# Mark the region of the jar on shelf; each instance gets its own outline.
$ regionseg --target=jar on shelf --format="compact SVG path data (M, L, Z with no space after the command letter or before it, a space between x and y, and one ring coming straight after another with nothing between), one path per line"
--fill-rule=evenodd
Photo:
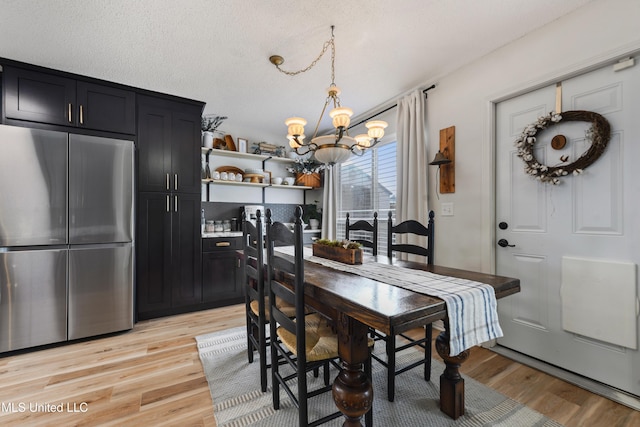
M224 232L228 232L231 231L231 221L229 220L224 220L223 223L223 230Z
M215 231L214 222L213 220L208 220L207 222L206 220L205 231L206 232L213 232Z
M223 232L224 230L223 224L222 220L215 220L214 223L214 231L217 232Z

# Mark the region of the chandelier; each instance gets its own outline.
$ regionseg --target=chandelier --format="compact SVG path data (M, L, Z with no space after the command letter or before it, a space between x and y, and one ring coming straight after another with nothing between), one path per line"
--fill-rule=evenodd
M352 137L347 133L353 111L349 108L341 105L339 96L341 92L335 83L335 55L334 26L331 26L331 38L325 42L322 50L318 57L306 68L296 71L285 71L279 67L284 61L283 57L276 55L271 56L269 60L280 72L292 76L305 72L314 67L330 47L331 51L331 83L327 91L328 95L310 141L305 141L304 127L308 122L302 117L293 117L286 120L285 124L288 128L289 146L299 155L305 155L312 152L318 162L330 165L346 161L353 154L362 156L366 150L376 145L384 135L384 130L388 124L384 121L370 121L365 124L368 130L368 134L360 134ZM317 136L321 121L329 105L333 107L329 112L335 131L332 135Z

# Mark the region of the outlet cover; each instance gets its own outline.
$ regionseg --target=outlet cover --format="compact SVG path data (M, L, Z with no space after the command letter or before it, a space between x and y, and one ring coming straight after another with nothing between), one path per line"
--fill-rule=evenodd
M441 216L453 216L454 214L454 205L451 201L447 203L442 203L441 206Z

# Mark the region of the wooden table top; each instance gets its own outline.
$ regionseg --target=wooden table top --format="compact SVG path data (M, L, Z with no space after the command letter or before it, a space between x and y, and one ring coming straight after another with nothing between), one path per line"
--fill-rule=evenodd
M442 299L426 295L356 275L326 267L310 261L305 261L305 292L309 297L309 304L334 319L336 311L342 312L367 325L388 334L393 327L397 333L445 318L446 314L446 306ZM494 287L497 299L520 292L520 283L518 279L416 262L401 261L380 256L366 256L364 262L376 262L426 271L436 274L481 282Z

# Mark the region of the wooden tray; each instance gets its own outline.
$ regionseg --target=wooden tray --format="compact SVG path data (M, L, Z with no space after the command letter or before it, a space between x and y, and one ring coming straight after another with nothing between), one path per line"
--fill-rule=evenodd
M346 249L341 247L337 247L313 243L312 248L312 252L314 256L320 257L352 265L357 264L362 264L362 259L363 253L362 249Z
M217 168L216 167L216 171L221 172L227 172L227 173L231 172L237 174L245 175L243 170L237 167L233 166L221 166Z

